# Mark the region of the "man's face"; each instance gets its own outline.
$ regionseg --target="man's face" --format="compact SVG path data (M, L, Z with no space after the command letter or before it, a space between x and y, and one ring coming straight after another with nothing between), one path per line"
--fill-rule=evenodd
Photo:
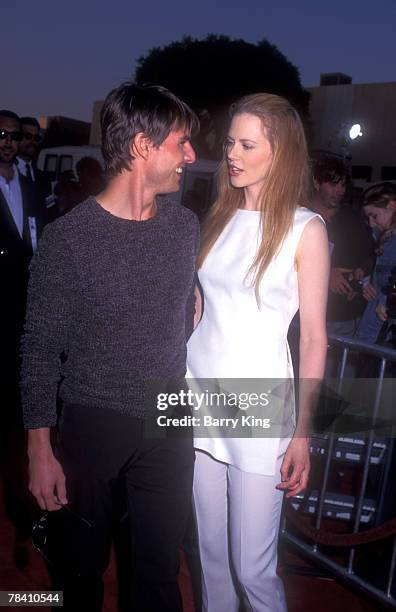
M39 151L40 135L38 127L31 125L22 124L22 139L19 148L19 155L27 161L33 161L37 158Z
M186 164L190 164L195 161L196 157L190 141L190 134L184 129L177 129L171 131L167 138L157 147L152 147L150 151L149 165L147 174L148 186L154 189L156 193L166 194L178 191L183 171Z
M339 207L344 196L345 195L346 185L345 179L338 179L340 180L329 182L325 182L321 183L315 182L315 185L319 196L323 203L326 208L339 208Z
M19 146L18 134L20 138L20 127L18 121L12 118L4 117L0 117L0 163L10 165L13 163L18 152L18 144Z

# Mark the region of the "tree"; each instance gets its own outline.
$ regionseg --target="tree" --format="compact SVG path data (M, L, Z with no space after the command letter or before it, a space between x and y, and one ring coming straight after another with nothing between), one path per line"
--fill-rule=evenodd
M146 56L141 56L138 60L134 79L138 84L155 83L165 86L182 98L197 112L201 120L201 132L195 145L201 157L220 157L225 127L227 120L227 110L233 101L249 93L265 92L278 94L288 99L298 109L304 121L308 116L309 93L302 88L298 70L274 45L265 40L254 44L220 35L210 35L203 40L185 37L179 42L174 42L164 47L151 49Z

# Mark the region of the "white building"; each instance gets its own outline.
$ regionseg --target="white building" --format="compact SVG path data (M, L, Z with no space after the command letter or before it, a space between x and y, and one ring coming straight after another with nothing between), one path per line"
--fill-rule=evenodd
M327 150L351 158L353 178L374 182L382 180L396 180L396 82L361 84L352 84L350 77L339 74L321 75L321 86L309 88L311 94L310 111L314 149ZM356 123L360 123L363 136L351 141L348 136L349 127ZM327 82L338 84L323 84Z

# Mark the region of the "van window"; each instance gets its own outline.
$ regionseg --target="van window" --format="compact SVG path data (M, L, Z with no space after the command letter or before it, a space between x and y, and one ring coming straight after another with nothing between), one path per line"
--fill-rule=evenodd
M44 166L43 170L51 181L56 180L57 168L57 159L58 159L57 155L49 154L48 153L45 157Z
M73 157L70 155L61 155L60 158L58 173L58 176L61 176L64 172L68 171L73 170Z

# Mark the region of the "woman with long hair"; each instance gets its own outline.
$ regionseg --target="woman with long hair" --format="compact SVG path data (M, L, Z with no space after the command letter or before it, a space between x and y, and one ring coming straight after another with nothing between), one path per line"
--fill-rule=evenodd
M378 241L376 250L377 258L370 284L363 287L363 294L369 302L364 312L355 336L358 340L369 343L376 343L384 322L388 318L385 305L386 301L385 294L381 292L388 284L392 269L396 267L396 184L391 182L382 182L369 187L362 195L360 204L368 220L370 227L378 233Z
M264 397L263 407L270 405L272 415L278 410L278 428L269 428L266 437L254 425L235 438L229 428L209 428L204 437L195 437L196 454L194 496L202 568L203 608L205 612L237 612L241 601L251 612L284 612L286 608L282 582L276 573L278 531L283 493L290 497L306 488L309 470L309 411L316 382L323 376L327 343L325 321L329 266L329 252L325 226L320 217L307 209L310 174L304 130L297 112L284 98L269 94L254 94L243 98L231 107L231 121L225 144L225 155L219 171L218 197L203 226L201 251L198 260L198 274L203 294L203 302L197 293L197 320L203 314L188 344L188 376L192 379L215 379L221 388L231 388L237 379L245 380L244 392L250 383L244 379L261 380L263 393L249 394L255 415L261 415L256 400ZM299 354L300 368L299 414L296 427L294 419L293 371L287 339L288 326L299 308L301 335Z

